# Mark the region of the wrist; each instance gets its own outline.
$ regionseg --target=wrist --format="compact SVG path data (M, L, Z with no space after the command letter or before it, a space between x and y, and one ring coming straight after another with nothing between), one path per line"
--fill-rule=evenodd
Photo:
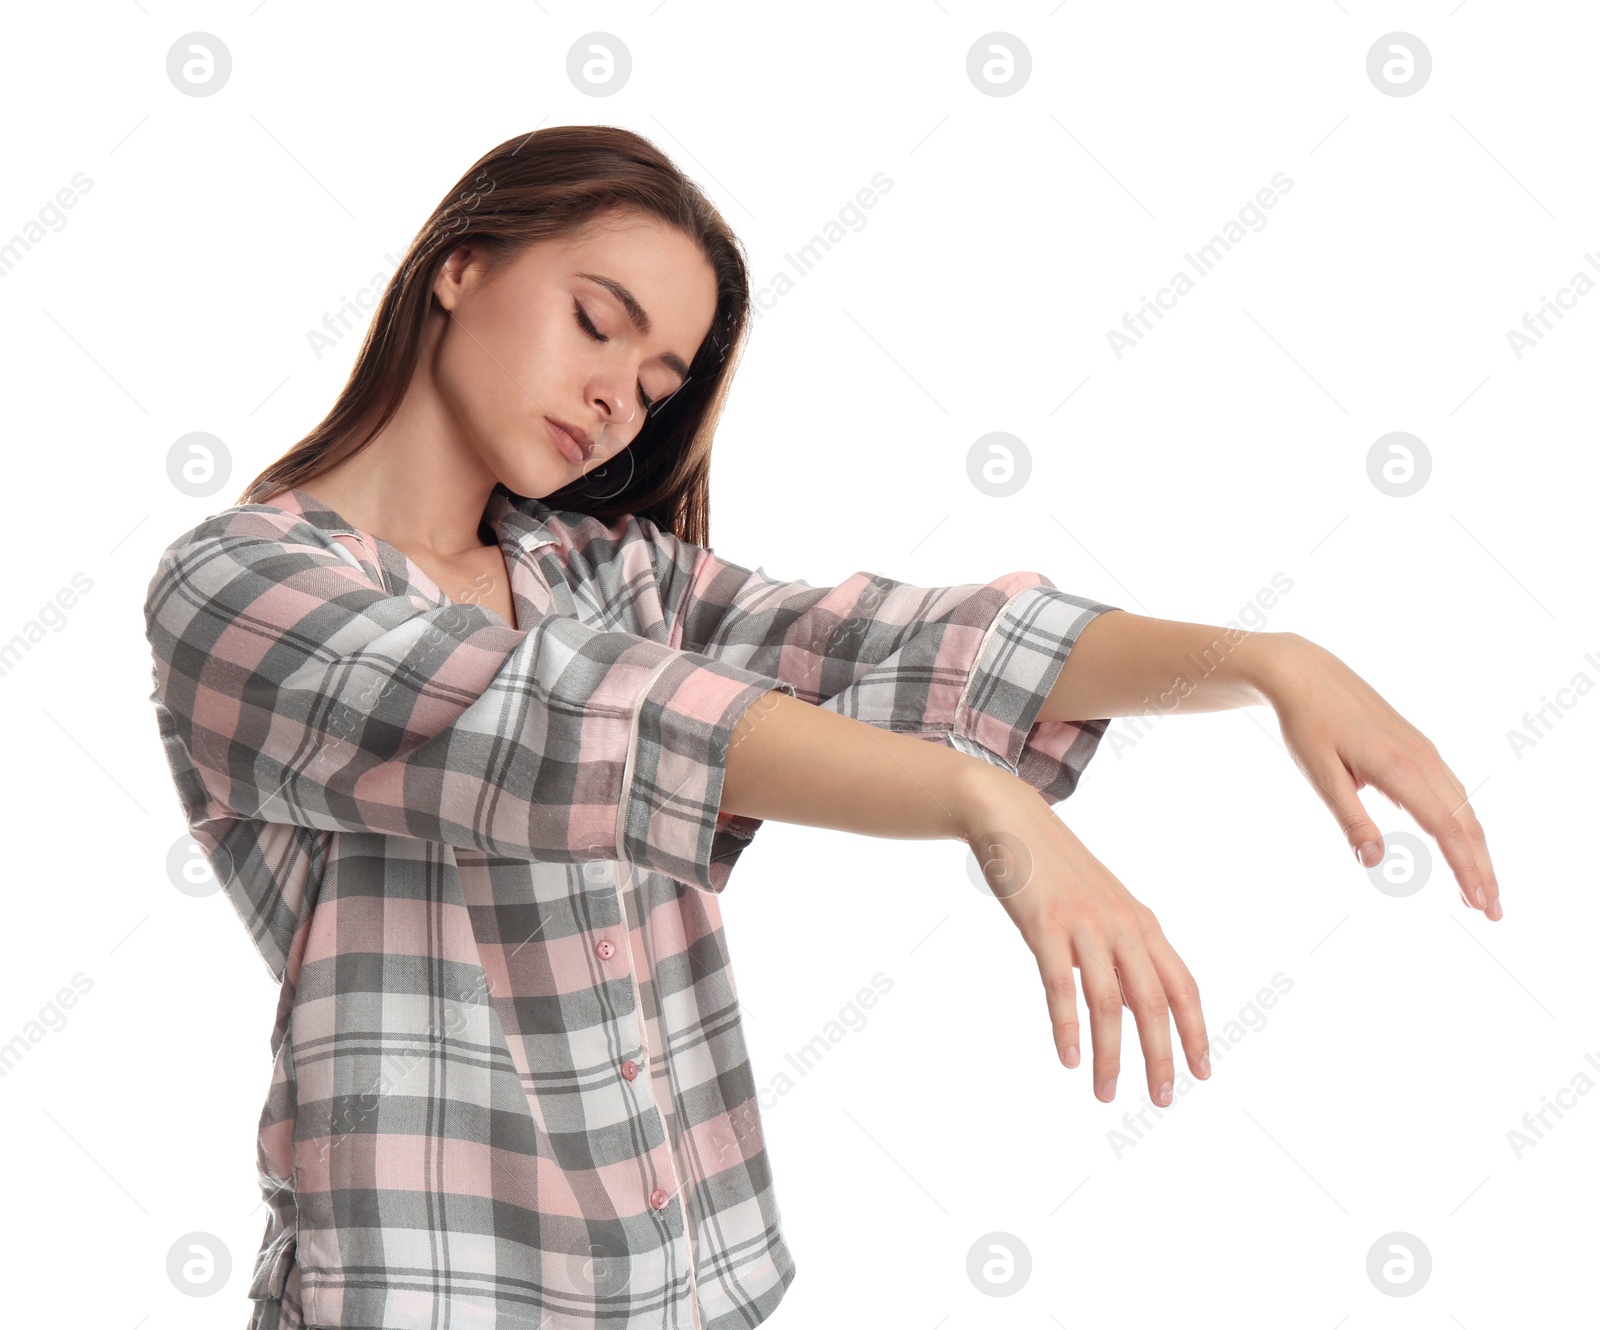
M1038 794L1013 772L978 758L970 758L958 784L955 812L959 837L971 847L976 839L991 835L996 827L1004 823L1003 809L1014 807L1022 793L1038 800Z
M1253 635L1250 644L1252 649L1242 664L1245 677L1262 699L1276 710L1305 683L1311 672L1308 668L1309 658L1318 648L1316 644L1296 633L1286 631Z

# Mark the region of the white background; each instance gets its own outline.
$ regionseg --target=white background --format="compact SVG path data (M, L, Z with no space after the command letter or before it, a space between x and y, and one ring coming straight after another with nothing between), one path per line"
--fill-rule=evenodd
M1132 1018L1115 1104L1056 1060L1035 962L1001 910L972 888L961 846L862 838L768 822L722 897L786 1233L800 1273L769 1324L956 1327L1188 1322L1319 1327L1591 1324L1600 1094L1585 1094L1519 1159L1506 1135L1600 1057L1592 962L1595 692L1518 757L1507 734L1578 673L1599 682L1592 387L1600 295L1591 293L1519 360L1505 335L1600 253L1593 152L1600 22L1580 3L1138 5L955 3L396 5L143 3L10 7L0 239L22 230L79 171L93 186L0 282L10 490L0 640L20 630L78 572L93 589L0 679L13 760L0 1040L23 1039L0 1088L9 1169L8 1321L133 1327L238 1325L261 1227L253 1159L276 993L227 900L175 891L165 863L184 826L156 735L140 606L159 551L317 423L345 380L359 334L317 359L306 334L388 262L473 159L504 138L552 123L617 123L649 136L705 187L743 239L759 287L881 171L893 189L757 323L716 447L711 542L725 558L824 586L861 570L935 586L1036 569L1063 589L1157 617L1223 625L1280 572L1293 581L1268 618L1335 651L1441 748L1486 826L1506 905L1499 924L1464 906L1436 848L1425 888L1401 899L1379 892L1283 749L1270 708L1164 719L1118 756L1106 741L1060 816L1159 918L1199 982L1213 1039L1280 972L1293 986L1196 1086L1120 1153L1109 1134L1146 1101ZM1120 360L1106 337L1280 171L1293 191ZM184 97L166 78L167 49L188 31L213 32L233 53L231 81L215 97ZM215 498L185 498L166 479L167 449L194 429L225 439L235 471ZM193 1229L220 1235L235 1264L224 1292L196 1302L166 1278L168 1248ZM1391 31L1414 33L1432 51L1432 77L1414 96L1384 96L1366 76L1367 50ZM566 51L591 30L619 36L634 56L628 86L596 100L568 82ZM967 480L968 449L996 429L1023 439L1034 470L1020 493L993 499ZM1395 499L1368 480L1367 450L1395 429L1423 439L1434 467L1421 492ZM974 41L998 29L1029 48L1032 77L1014 96L983 96L965 72ZM1019 1293L991 1299L967 1278L968 1249L996 1230L1025 1243L1034 1269ZM1386 1297L1366 1275L1368 1248L1394 1230L1422 1240L1434 1269L1413 1296ZM785 1095L766 1088L880 970L893 989ZM93 984L55 1029L30 1025L77 973ZM1419 828L1371 789L1365 803L1385 832Z

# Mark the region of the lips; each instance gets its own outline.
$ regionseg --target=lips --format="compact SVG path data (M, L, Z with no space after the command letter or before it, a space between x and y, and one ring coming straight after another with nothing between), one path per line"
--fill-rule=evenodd
M556 423L552 418L546 417L545 422L551 437L566 458L575 465L582 465L592 451L592 444L587 437L573 427L565 427Z

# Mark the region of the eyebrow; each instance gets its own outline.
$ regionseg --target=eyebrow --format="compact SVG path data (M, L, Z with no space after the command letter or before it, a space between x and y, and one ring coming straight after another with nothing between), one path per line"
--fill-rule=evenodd
M645 310L628 288L616 280L600 275L589 273L581 273L577 275L601 286L610 292L621 304L630 321L641 335L649 335L651 322ZM677 354L670 351L662 354L662 362L684 380L688 378L688 364Z

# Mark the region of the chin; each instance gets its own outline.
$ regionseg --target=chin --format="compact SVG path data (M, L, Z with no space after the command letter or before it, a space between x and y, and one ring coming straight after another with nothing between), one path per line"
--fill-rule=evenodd
M539 464L521 458L521 464L500 466L496 471L500 483L513 494L529 498L541 498L567 485L571 479L566 468Z

